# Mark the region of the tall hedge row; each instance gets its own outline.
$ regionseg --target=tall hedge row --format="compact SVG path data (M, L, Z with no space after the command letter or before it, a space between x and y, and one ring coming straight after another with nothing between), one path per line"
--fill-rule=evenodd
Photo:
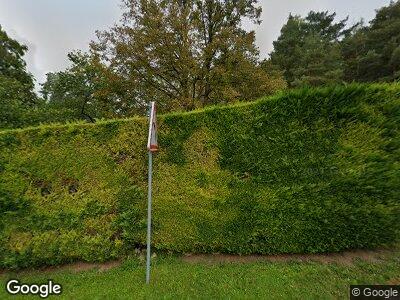
M160 152L154 157L154 223L153 247L158 251L215 253L220 252L245 254L254 253L309 253L338 251L351 248L371 248L396 242L400 235L400 85L352 85L344 87L295 90L254 102L225 107L215 107L196 112L159 116ZM63 263L76 260L101 261L119 257L145 244L146 210L147 158L146 148L147 121L144 117L135 119L101 122L95 125L73 124L62 126L47 126L0 132L0 267L11 268Z

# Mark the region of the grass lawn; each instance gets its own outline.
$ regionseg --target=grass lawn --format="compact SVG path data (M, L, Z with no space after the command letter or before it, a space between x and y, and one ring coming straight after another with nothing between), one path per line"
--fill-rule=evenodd
M15 278L20 280L24 283L30 282L43 283L50 279L62 285L63 295L49 298L84 299L189 299L197 298L208 299L219 299L223 298L238 299L260 298L273 299L348 299L349 284L400 284L400 250L395 250L377 259L370 261L356 259L351 263L296 262L292 261L271 262L267 261L210 263L202 262L187 262L178 257L157 257L154 261L152 272L152 283L148 286L144 283L145 277L145 268L144 263L134 259L125 260L120 266L107 270L93 269L84 271L70 270L64 268L48 271L24 271L16 273L8 272L0 275L1 286L0 299L30 299L26 296L9 296L5 290L5 282L10 278Z

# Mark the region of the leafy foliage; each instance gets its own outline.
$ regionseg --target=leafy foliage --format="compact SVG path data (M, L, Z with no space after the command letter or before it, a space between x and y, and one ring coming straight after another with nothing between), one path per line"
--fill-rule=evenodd
M26 86L27 90L31 90L33 86L33 82L32 75L26 71L26 64L22 57L23 57L28 48L24 45L22 45L17 41L9 37L0 25L0 75L14 79Z
M295 90L255 102L225 107L216 107L194 112L160 116L160 151L154 159L154 249L178 252L273 253L302 253L329 252L355 248L371 248L392 243L399 239L400 151L400 87L396 85L352 85L345 87ZM101 261L117 257L145 244L146 184L146 118L60 126L44 126L22 130L0 132L0 201L1 207L0 260L2 267L12 268L44 264L56 264L74 260Z
M129 97L122 97L127 100L127 105L143 109L148 101L157 101L161 111L189 110L211 104L224 103L240 100L253 99L286 87L281 80L269 77L257 64L258 52L255 46L255 34L244 30L241 23L244 17L259 24L260 9L257 5L258 0L244 1L182 1L148 0L144 1L128 0L124 2L125 11L122 23L105 32L99 33L99 41L91 44L92 51L98 54L110 68L126 91L120 94L129 93Z
M105 77L107 76L106 67L100 63L97 57L78 51L67 54L72 65L64 71L47 74L47 80L42 86L41 92L47 102L47 107L59 110L63 110L67 113L64 118L71 120L77 120L82 119L91 122L95 122L95 119L107 117L115 117L117 113L114 113L106 96L109 78Z
M271 63L277 66L284 71L284 75L286 80L290 86L310 85L314 86L332 83L338 83L342 82L343 72L342 60L339 45L339 39L349 32L344 29L346 25L346 20L342 20L337 23L334 22L336 14L325 12L316 12L312 11L304 18L297 16L290 15L286 24L282 27L280 36L274 43L274 49L271 54Z
M31 74L26 71L26 64L22 57L27 50L26 46L11 38L7 34L0 25L0 128L9 128L21 126L25 123L24 117L26 112L34 108L37 100L35 95L33 92L33 79Z
M374 19L366 27L362 21L351 26L347 26L347 19L342 20L335 23L335 13L311 11L306 17L294 16L290 15L286 24L282 27L280 36L274 43L274 49L271 54L271 63L283 71L284 76L290 87L305 85L317 86L345 82L383 82L398 81L400 74L400 1L394 1L387 6L379 9Z
M374 19L367 26L361 21L351 26L347 24L348 19L336 20L336 13L310 11L307 16L289 15L287 22L282 28L269 59L260 62L254 31L245 31L242 20L249 20L257 24L261 22L259 0L240 1L176 0L122 0L124 11L121 22L104 32L98 32L98 39L90 44L89 52L71 52L68 56L72 65L63 71L49 74L42 88L43 99L38 98L33 91L33 77L26 69L26 64L23 59L27 47L12 39L0 28L0 128L15 128L44 123L84 120L90 122L105 118L118 118L144 114L148 101L157 101L162 112L191 110L209 105L251 100L289 88L307 86L323 86L356 82L389 82L398 81L400 77L400 1L394 1L378 10Z
M356 27L352 35L348 36L343 42L343 54L346 64L346 78L349 82L353 80L362 82L381 81L391 81L400 79L400 66L399 62L400 48L400 1L390 2L389 5L378 10L375 18L371 21L369 26L362 26Z

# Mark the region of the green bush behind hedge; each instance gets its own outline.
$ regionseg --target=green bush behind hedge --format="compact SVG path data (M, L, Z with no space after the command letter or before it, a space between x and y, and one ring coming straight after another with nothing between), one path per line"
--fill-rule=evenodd
M338 251L351 248L371 248L392 243L399 239L400 222L400 85L354 85L328 88L295 90L254 102L225 107L214 107L199 111L159 116L159 140L161 150L154 159L154 176L153 245L156 249L176 252L275 253L309 253ZM145 118L100 122L96 125L78 124L45 126L0 132L0 267L10 268L62 263L76 260L101 261L119 257L145 244L147 165L146 141L148 124Z

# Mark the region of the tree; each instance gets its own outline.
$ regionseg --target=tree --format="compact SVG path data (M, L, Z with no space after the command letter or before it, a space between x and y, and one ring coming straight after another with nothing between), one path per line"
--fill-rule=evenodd
M33 90L34 85L32 76L26 69L26 64L23 57L27 50L26 46L11 38L7 34L0 25L0 128L11 128L21 126L30 121L23 118L27 110L32 109L38 104L38 100Z
M380 81L390 81L400 79L400 67L398 63L400 40L400 1L391 2L389 6L379 9L374 19L370 22L369 26L359 26L342 42L342 51L346 66L345 71L345 77L347 81L359 81L363 82Z
M341 83L343 76L343 66L339 43L329 43L322 41L320 35L310 35L305 38L303 46L301 49L301 55L299 55L298 66L293 70L294 80L292 83L293 86L303 86L301 85L316 86L330 84Z
M41 92L49 108L57 110L63 111L65 119L72 120L82 119L94 123L96 118L111 117L115 115L109 107L110 102L104 99L108 98L105 94L108 78L105 78L106 70L105 66L100 63L98 57L78 51L69 53L68 57L71 62L71 66L64 71L53 73L48 73L46 82L42 86Z
M5 77L12 78L16 80L26 87L27 90L33 90L33 78L31 74L26 71L26 63L23 59L24 55L28 49L27 46L21 44L17 41L9 37L0 24L0 75Z
M286 80L291 87L305 84L308 85L317 85L342 82L343 68L339 45L339 40L348 34L353 29L345 29L347 18L336 23L334 21L336 13L318 12L311 11L305 18L298 16L289 15L288 22L281 28L281 34L277 40L273 42L274 48L270 55L271 59L271 63L279 67L282 71Z
M105 65L111 69L111 73L122 82L121 86L130 87L121 101L138 110L143 109L148 101L155 100L163 111L180 109L187 110L215 103L224 103L240 99L254 98L271 91L267 82L270 78L258 64L258 52L254 42L255 38L254 32L247 32L242 27L242 18L247 18L258 24L261 11L255 0L125 0L122 24L114 27L109 31L98 33L99 40L91 44L92 51L100 56Z

